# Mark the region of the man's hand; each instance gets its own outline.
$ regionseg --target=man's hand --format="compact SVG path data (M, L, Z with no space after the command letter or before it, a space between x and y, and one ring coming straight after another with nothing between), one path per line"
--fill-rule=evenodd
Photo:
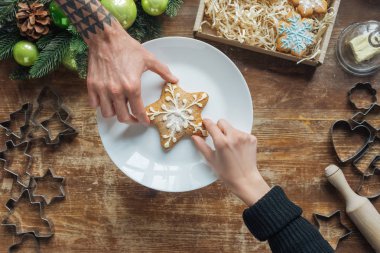
M87 81L90 103L92 107L100 106L103 117L110 117L116 115L120 122L137 122L148 124L149 120L146 115L145 110L141 96L141 76L146 70L150 70L158 74L167 82L175 83L179 80L169 71L168 67L160 62L138 42L126 33L118 23L111 28L106 28L104 35L89 41L89 64ZM129 111L128 102L130 106L131 112Z
M232 127L229 123L224 120L219 120L216 124L209 120L204 120L204 123L212 138L215 146L215 151L208 146L203 138L196 136L192 137L197 147L204 156L217 175L222 179L231 190L235 194L249 206L251 206L267 193L270 189L262 177L257 168L256 160L257 140L255 136L242 132Z
M175 83L179 80L172 75L167 66L161 63L151 54L146 50L124 30L116 19L96 0L56 0L70 19L89 47L89 61L87 85L89 94L90 104L94 107L100 106L103 117L110 117L116 114L120 122L137 122L148 124L149 120L146 115L143 103L141 97L141 85L140 81L142 73L147 70L152 70L161 76L165 81Z

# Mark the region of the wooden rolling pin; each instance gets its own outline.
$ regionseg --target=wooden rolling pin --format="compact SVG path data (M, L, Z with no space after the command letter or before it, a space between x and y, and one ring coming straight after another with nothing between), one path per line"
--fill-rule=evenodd
M346 202L346 212L350 218L357 227L362 234L377 253L380 253L380 215L376 209L368 199L364 197L360 196L354 192L348 184L344 175L341 169L334 165L329 165L325 170L325 175L327 176L328 180L343 196Z

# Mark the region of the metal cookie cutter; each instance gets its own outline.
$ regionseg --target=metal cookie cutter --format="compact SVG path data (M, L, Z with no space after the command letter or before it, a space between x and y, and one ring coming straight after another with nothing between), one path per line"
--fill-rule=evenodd
M33 113L31 119L32 123L35 125L39 125L40 122L37 121L38 117L43 110L47 107L46 103L48 102L46 101L51 101L51 105L53 113L58 113L61 119L65 121L67 121L68 120L70 116L69 109L64 105L62 100L60 96L54 91L49 87L45 86L41 91L37 99L37 104L38 104L37 108Z
M377 102L377 98L376 95L377 91L373 88L371 84L367 82L368 83L358 83L353 86L348 93L348 99L350 103L355 109L362 110L366 110L370 108L373 104ZM370 96L369 106L363 106L355 100L354 96L356 92L363 91L363 90L367 92Z
M364 197L366 197L370 199L374 199L380 196L380 169L377 168L376 167L371 175L363 175L359 186L356 192L360 195Z
M352 232L352 231L345 226L342 222L341 217L341 210L337 210L329 215L325 215L317 213L312 213L318 228L321 233L329 243L334 250L336 250L338 246L338 245L341 241L342 240L348 237ZM336 219L336 221L340 228L336 226L331 226L331 229L326 226L322 226L322 223L332 221L330 220ZM329 233L325 235L324 234L321 230L323 227L327 227L327 231L329 229L341 230L343 231L338 231L338 233Z
M380 123L378 126L373 123L370 123L373 121L367 118L373 115L375 115L379 116L378 118L380 122L380 105L376 103L374 103L369 109L364 112L359 112L357 113L352 117L352 121L358 124L360 124L370 126L378 135L378 133L380 129Z
M65 178L64 177L56 176L51 168L49 168L45 174L41 177L33 177L32 182L32 197L41 197L45 201L46 205L50 205L53 201L61 200L65 198L65 194L64 187ZM49 180L59 184L59 194L54 196L50 198L45 194L40 194L36 193L37 189L38 189L39 181L43 180L45 179L49 179Z
M40 245L38 239L32 234L28 233L23 235L22 235L19 241L12 245L8 248L8 253L11 253L20 252L19 249L23 246L25 242L30 241L32 241L34 246L34 253L40 253Z
M354 167L358 172L364 176L368 176L373 175L375 169L376 169L377 165L380 160L380 138L376 137L375 139L369 142L367 147L352 163Z
M46 135L45 140L46 144L56 144L60 143L61 139L65 137L72 137L76 135L78 133L76 129L63 119L61 117L59 113L54 113L54 115L49 119L42 122L41 123L42 128L47 132L47 137ZM49 127L50 124L55 123L53 122L61 124L64 128L64 130L60 131L56 136L52 136L52 132L50 128Z
M26 103L18 110L10 114L10 120L5 121L0 123L0 127L4 128L7 132L7 135L10 136L12 135L18 139L22 139L24 136L29 126L29 122L33 108L33 105L30 103ZM19 128L20 132L19 133L15 132L12 131L11 127L13 122L17 119L20 114L24 115L23 116L24 121L24 125Z
M16 177L17 177L17 182L23 186L24 187L28 187L30 182L30 179L31 175L29 170L32 163L32 156L27 153L29 145L28 142L23 142L19 144L15 145L13 141L7 141L6 144L7 149L4 151L0 153L0 161L4 161L4 170L10 173ZM25 171L24 175L20 175L17 171L14 171L11 167L10 169L9 161L6 157L5 153L12 149L22 149L23 153L27 160L26 165L22 168L21 169L25 170Z
M6 226L10 226L15 228L16 235L22 235L28 233L32 233L37 238L49 238L53 236L54 234L54 226L52 222L48 219L44 217L44 211L43 206L41 202L34 202L32 201L32 197L30 192L29 189L24 189L24 190L21 194L18 199L15 199L11 198L6 204L6 208L8 209L9 213L7 217L3 220L1 225ZM9 221L9 217L13 214L15 206L23 199L27 199L28 203L39 207L40 218L47 224L49 228L49 232L43 233L37 228L35 228L25 231L20 231L21 229L20 224L17 222L13 222Z
M372 140L373 139L371 131L366 125L360 125L352 126L348 121L342 120L340 120L335 122L332 126L330 130L332 142L333 147L339 162L344 163L349 162L355 159L359 156L365 151L369 144ZM351 135L359 135L365 138L364 144L359 148L355 152L355 153L347 155L347 157L342 157L338 150L338 146L342 143L337 143L335 138L336 132L338 128L341 128L345 130L350 132Z

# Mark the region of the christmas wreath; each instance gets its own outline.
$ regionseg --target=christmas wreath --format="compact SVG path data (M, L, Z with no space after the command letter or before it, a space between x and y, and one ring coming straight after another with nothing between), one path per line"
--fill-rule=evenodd
M15 70L9 74L12 80L20 80L40 78L55 70L62 64L66 67L77 72L81 78L86 78L87 72L87 60L88 50L87 46L57 3L53 0L0 0L0 61L13 57L18 64ZM133 37L141 42L158 37L161 29L157 16L162 14L171 17L175 17L184 0L125 0L121 6L119 0L100 0L104 7L109 10L128 32ZM159 3L160 8L150 8L151 1L155 4Z

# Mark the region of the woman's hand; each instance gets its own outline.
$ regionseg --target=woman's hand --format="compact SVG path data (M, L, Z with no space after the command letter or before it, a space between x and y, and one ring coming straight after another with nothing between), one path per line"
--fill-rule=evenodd
M167 82L176 83L178 80L170 71L167 66L160 62L138 42L131 37L116 21L112 26L105 26L104 32L96 36L92 36L92 39L87 41L89 48L89 62L87 82L90 104L94 108L100 106L103 117L111 117L116 114L119 122L137 122L145 124L149 123L141 96L141 76L146 70L150 70L158 74ZM127 108L129 103L131 111Z
M210 165L219 177L229 187L231 191L249 206L254 204L271 189L264 180L258 170L256 162L257 140L255 136L242 132L232 127L229 123L224 120L219 120L216 124L209 120L204 120L204 123L214 142L215 150L212 150L201 137L197 136L192 137L197 147L204 156Z

